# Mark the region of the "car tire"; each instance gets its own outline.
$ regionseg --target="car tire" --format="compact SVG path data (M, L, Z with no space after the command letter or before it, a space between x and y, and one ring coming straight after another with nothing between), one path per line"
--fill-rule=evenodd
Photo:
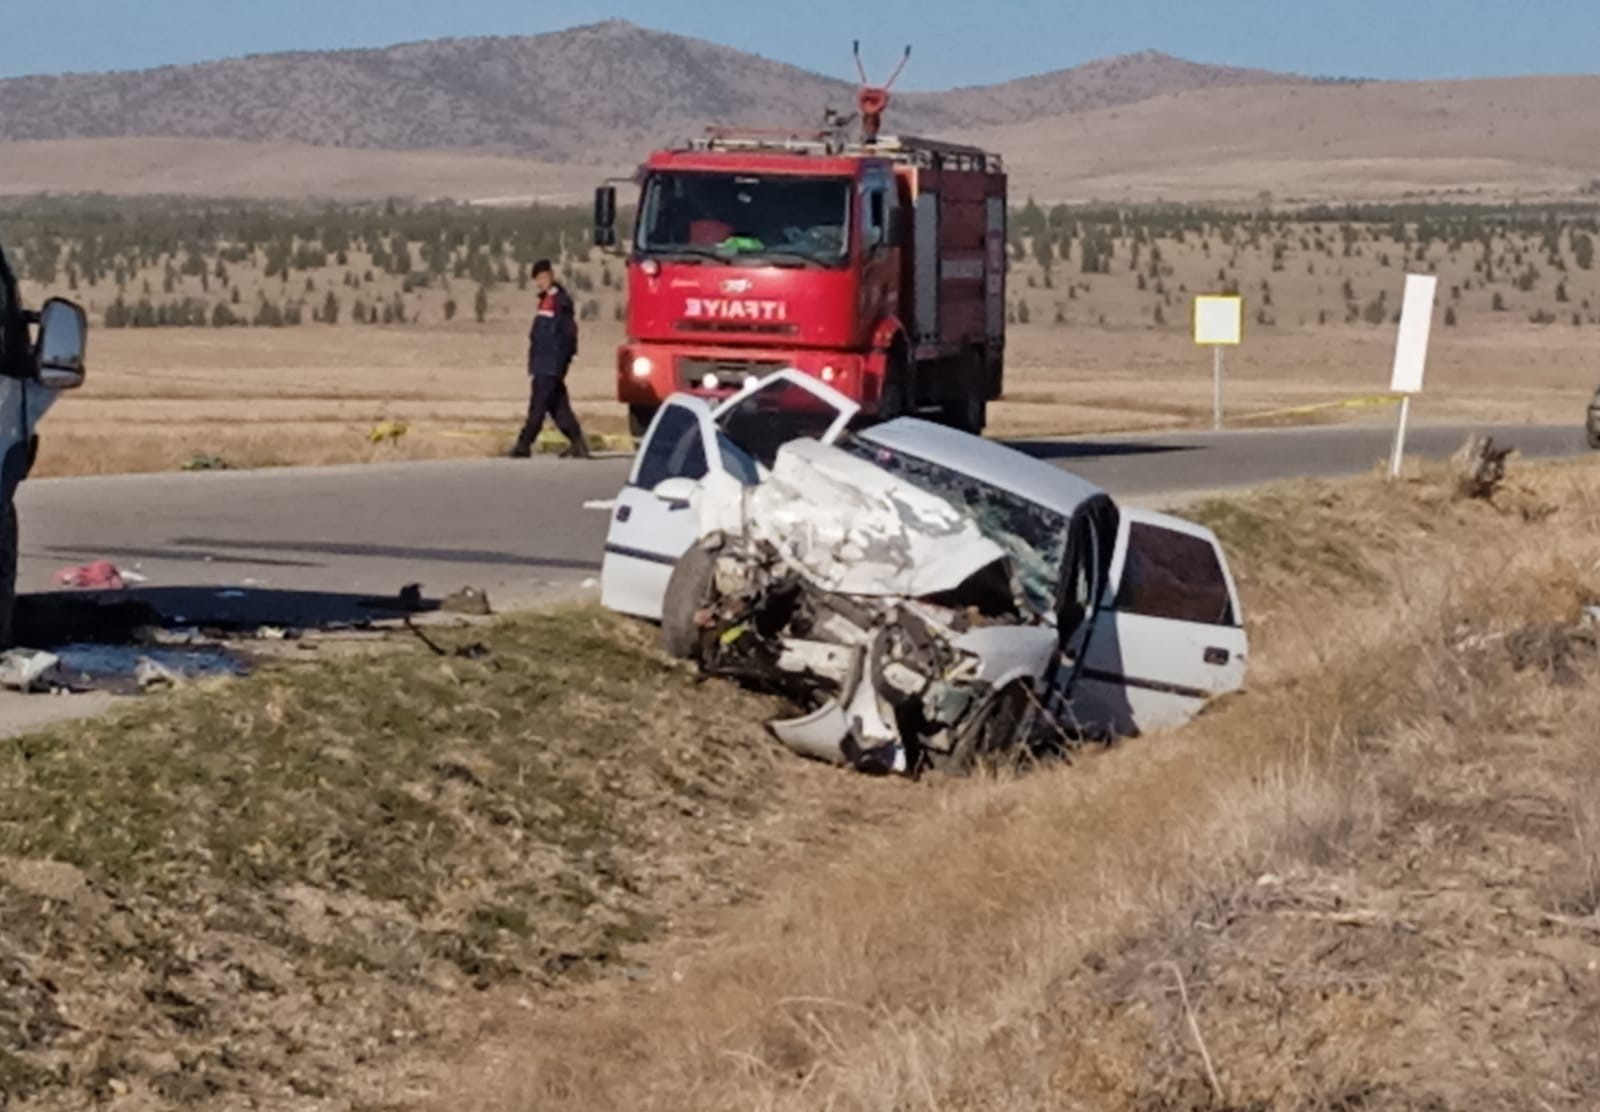
M642 439L646 434L657 412L657 407L646 405L629 405L628 416L630 435L636 440Z
M712 549L698 544L691 548L677 561L667 585L663 602L661 629L661 647L671 658L683 660L699 660L701 630L695 619L698 612L711 601L715 554Z
M948 776L967 776L983 769L996 769L1017 763L1026 753L1026 736L1033 709L1033 701L1027 683L1017 680L992 694L967 725L949 754L930 755L930 763L935 770Z
M8 499L0 513L0 650L13 647L15 631L16 591L19 545L19 527L14 501Z

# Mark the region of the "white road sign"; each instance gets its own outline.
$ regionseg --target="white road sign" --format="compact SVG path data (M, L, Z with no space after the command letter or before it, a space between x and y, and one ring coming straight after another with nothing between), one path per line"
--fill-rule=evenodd
M1412 274L1407 276L1391 386L1391 392L1410 395L1422 390L1438 281L1437 276Z

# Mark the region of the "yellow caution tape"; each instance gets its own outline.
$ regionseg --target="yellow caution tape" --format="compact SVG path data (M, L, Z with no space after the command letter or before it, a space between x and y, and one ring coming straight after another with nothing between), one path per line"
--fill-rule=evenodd
M1292 416L1336 409L1350 409L1373 408L1397 404L1401 401L1402 396L1397 394L1380 394L1362 396L1323 403L1231 416L1230 420L1249 420L1281 416Z

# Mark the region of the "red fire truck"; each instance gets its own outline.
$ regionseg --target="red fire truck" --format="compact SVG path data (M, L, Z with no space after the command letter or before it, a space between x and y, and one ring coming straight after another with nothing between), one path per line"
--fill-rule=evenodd
M635 435L642 435L664 398L679 390L723 398L754 377L788 366L815 375L852 398L874 419L935 410L948 424L981 433L989 401L1002 396L1005 335L1007 181L1000 157L971 146L879 134L889 86L868 87L863 73L858 137L830 112L827 127L811 132L751 132L712 127L702 140L653 153L639 169L640 199L628 261L627 338L617 353L618 399L627 405ZM608 248L616 243L616 188L604 185L595 197L595 242Z

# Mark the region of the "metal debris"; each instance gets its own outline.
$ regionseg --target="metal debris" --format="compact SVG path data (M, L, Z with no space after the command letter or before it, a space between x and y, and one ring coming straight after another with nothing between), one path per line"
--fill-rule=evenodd
M127 580L114 563L102 560L78 566L61 569L53 577L54 584L61 587L88 590L122 590Z
M453 613L477 616L490 616L492 611L486 592L477 588L465 587L441 601L441 609Z
M15 649L0 655L0 686L25 693L36 690L43 679L57 669L60 663L60 658L51 653L24 649Z

